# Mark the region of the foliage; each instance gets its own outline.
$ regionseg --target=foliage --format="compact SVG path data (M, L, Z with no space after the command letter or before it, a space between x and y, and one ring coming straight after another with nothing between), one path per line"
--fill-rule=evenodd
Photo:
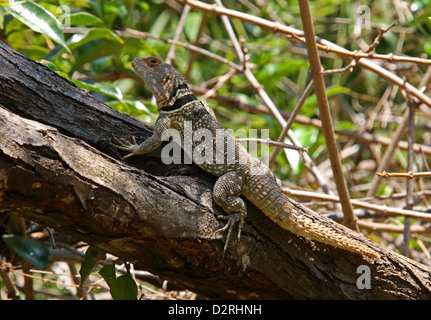
M9 247L14 252L20 257L33 265L37 268L42 270L46 268L49 262L51 257L51 253L46 246L39 242L30 238L28 238L12 234L3 234L2 239Z
M33 60L39 61L86 90L113 108L141 118L154 120L157 116L149 90L139 82L131 67L131 61L138 56L158 56L165 59L172 45L157 39L132 36L127 30L138 30L167 39L174 39L183 7L179 2L120 0L63 0L13 1L0 1L0 39ZM408 106L404 91L373 72L355 67L352 72L341 72L326 77L328 98L341 149L349 155L343 159L345 175L352 198L365 197L387 145L343 135L343 130L353 134L369 133L375 138L391 138ZM397 25L385 33L375 49L376 53L427 58L431 53L430 23L431 9L427 0L409 2L382 0L366 3L370 16L370 27L357 24L359 17L357 3L337 0L311 1L316 35L353 51L367 49L379 33L381 27L387 27L396 21ZM281 112L292 112L310 79L309 64L304 46L288 38L250 22L232 18L231 22L237 37L241 37L254 75ZM179 41L196 45L240 65L226 29L222 27L220 17L192 9L186 21ZM320 119L314 92L306 100L299 114L303 120L294 122L292 130L301 142L308 147L310 156L327 179L332 180L325 142L319 126L311 121ZM230 70L229 66L202 54L197 54L181 46L177 46L173 63L188 79L189 83L197 86L213 82ZM301 19L297 1L282 1L268 0L263 6L260 1L224 1L225 7L301 29ZM272 116L257 114L211 99L210 103L224 127L235 129L270 128L270 139L277 140L282 129ZM280 178L298 187L321 191L303 163L293 150L279 153L274 171ZM262 106L262 101L243 73L237 73L217 90L217 94L257 106ZM380 60L379 64L403 78L417 88L427 72L427 66L423 64L402 63ZM22 258L43 270L45 258L17 248L28 246L38 248L29 238L3 236L3 240ZM417 109L414 136L415 144L431 146L429 107L423 106ZM402 179L388 179L381 183L376 195L388 198L385 203L399 207L405 205L405 198L398 202L390 201L391 194L404 192L406 182ZM114 288L124 284L129 288L134 287L128 274L116 278L112 263L100 273L110 288L113 297L119 297ZM332 53L320 51L322 64L325 70L343 68L348 61ZM386 171L406 172L407 152L398 148ZM416 153L413 171L426 171L431 155ZM98 261L89 259L89 249L81 268L83 281L89 276ZM429 188L429 177L421 185L415 184L415 192ZM415 241L416 258L423 262L427 255L420 254ZM127 290L129 298L137 295L133 288ZM429 239L422 236L414 240L429 243ZM417 201L423 211L428 204ZM386 240L394 246L396 236ZM382 242L383 237L372 235L373 239ZM383 221L384 217L377 214L376 218Z

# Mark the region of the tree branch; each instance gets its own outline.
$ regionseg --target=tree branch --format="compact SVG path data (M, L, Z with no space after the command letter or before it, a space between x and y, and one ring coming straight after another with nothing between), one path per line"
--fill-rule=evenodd
M353 230L359 230L356 221L357 219L353 212L353 208L350 202L350 196L347 187L342 168L337 144L333 127L333 123L329 107L323 75L323 68L321 65L316 45L315 36L311 13L308 0L299 0L301 17L303 25L310 65L311 74L314 84L314 89L318 104L319 112L322 122L322 127L324 135L332 170L334 180L336 185L344 215L343 223Z

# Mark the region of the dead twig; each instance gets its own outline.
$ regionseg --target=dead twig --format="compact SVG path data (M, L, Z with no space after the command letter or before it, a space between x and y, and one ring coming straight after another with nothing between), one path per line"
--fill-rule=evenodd
M427 213L404 209L395 207L391 207L384 205L378 205L366 202L361 200L355 199L351 199L351 203L354 207L359 208L371 210L377 212L386 216L400 216L409 217L417 219L421 219L427 221L431 221L431 215ZM327 195L320 193L308 191L296 190L284 188L283 191L290 196L303 198L310 199L314 199L327 201L336 203L340 201L339 197L331 195Z
M354 230L358 230L356 222L356 218L353 212L353 208L350 202L350 198L343 172L340 160L340 155L337 144L333 127L333 123L330 112L323 75L323 69L321 65L316 45L311 13L308 0L300 0L299 2L301 15L309 58L311 72L314 83L314 90L317 98L317 102L322 123L322 128L324 135L332 170L344 216L344 224Z
M178 41L184 29L187 17L191 10L191 6L189 5L185 5L182 12L174 37L173 41ZM172 64L172 62L175 58L175 53L177 45L173 43L167 55L166 59L166 63Z
M338 73L350 72L351 73L356 65L357 64L356 60L352 60L348 65L342 68L338 69L326 70L323 72L325 76L326 75L330 75Z
M373 222L361 220L358 220L358 224L360 228L366 229L375 232L385 232L398 233L402 233L404 229L404 226L400 225L395 225L380 223ZM431 228L418 225L414 225L410 226L410 232L413 234L430 234L431 232Z
M307 98L311 93L313 89L313 84L314 86L313 80L311 80L304 91L300 98L298 102L285 125L284 124L283 130L278 139L279 142L284 141L293 123L301 108L305 102ZM281 150L278 146L274 151L272 155L269 164L270 169L275 163L277 156Z
M393 27L397 25L396 21L394 21L389 27L385 28L381 28L379 33L367 50L363 51L366 53L369 53L375 49L378 45L384 34L390 30Z
M431 172L414 172L410 171L405 173L389 173L385 171L381 172L376 174L383 178L397 177L411 179L425 177L431 177Z
M273 146L278 148L282 148L289 149L297 151L302 155L308 152L308 148L306 147L298 146L278 141L274 141L268 138L268 139L247 138L238 138L237 141L241 143L249 143L264 144L268 146Z

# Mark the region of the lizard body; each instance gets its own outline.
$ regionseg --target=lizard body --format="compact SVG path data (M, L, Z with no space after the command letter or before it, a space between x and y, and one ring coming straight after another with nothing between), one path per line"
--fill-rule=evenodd
M217 232L228 230L224 251L226 250L234 225L238 224L238 238L247 213L246 205L239 195L243 195L249 200L274 222L284 229L288 230L300 236L309 238L346 250L374 258L379 257L375 251L358 241L350 238L299 213L293 202L283 191L269 167L252 157L218 122L209 112L206 103L197 99L187 86L186 81L175 68L154 57L147 58L137 58L131 63L137 73L145 82L155 96L159 112L159 116L152 128L154 129L152 136L139 145L133 138L131 143L123 139L117 139L115 147L130 152L125 158L135 155L143 154L153 151L161 145L163 132L168 129L174 129L178 131L181 138L178 142L191 159L195 159L193 152L201 146L202 138L208 134L211 138L209 147L213 149L220 148L221 152L214 152L209 161L195 162L202 169L219 177L214 186L213 193L214 200L229 215L217 217L228 220L226 225ZM187 129L194 134L191 146L186 146L184 141Z

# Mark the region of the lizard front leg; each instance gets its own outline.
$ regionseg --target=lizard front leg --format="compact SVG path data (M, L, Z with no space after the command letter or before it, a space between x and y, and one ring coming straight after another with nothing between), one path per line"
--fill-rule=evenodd
M233 228L237 222L238 224L238 240L240 237L241 231L247 212L245 202L240 197L241 194L244 188L244 178L234 171L230 171L219 177L214 186L213 193L213 198L216 203L221 206L224 211L230 215L219 215L218 218L228 220L225 226L216 231L217 233L222 232L228 229L228 231L223 252L224 255L228 246Z
M154 130L155 124L156 123L154 123L143 121L138 118L136 118L140 123L148 129L152 131Z
M160 146L162 142L161 138L165 130L169 129L170 125L170 119L167 117L160 117L160 115L153 127L154 131L152 136L143 142L139 146L137 143L135 137L132 137L132 142L127 141L129 140L114 137L114 139L117 144L111 143L111 147L112 146L129 152L131 152L122 158L125 159L131 157L135 155L145 154L151 152L155 150Z

